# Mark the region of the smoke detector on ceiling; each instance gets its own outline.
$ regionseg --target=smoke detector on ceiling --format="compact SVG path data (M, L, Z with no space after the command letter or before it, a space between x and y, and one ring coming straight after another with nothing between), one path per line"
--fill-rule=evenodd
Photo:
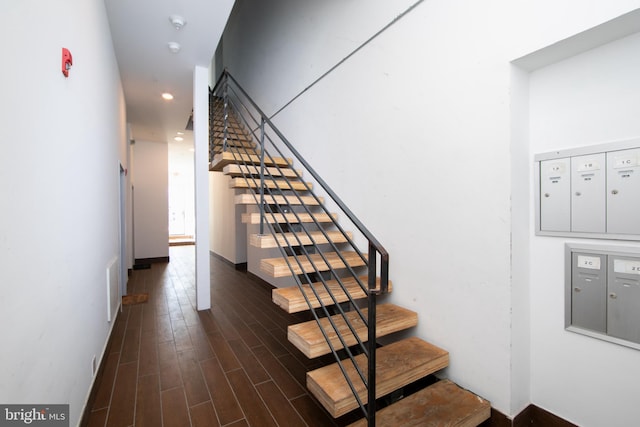
M167 45L169 50L173 53L177 53L180 51L181 47L181 46L179 43L175 42L168 42Z
M169 20L176 30L180 30L181 29L186 25L186 21L182 16L178 15L170 15Z

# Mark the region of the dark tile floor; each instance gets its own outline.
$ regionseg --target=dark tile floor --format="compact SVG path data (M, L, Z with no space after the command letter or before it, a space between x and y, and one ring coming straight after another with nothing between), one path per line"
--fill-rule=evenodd
M302 315L292 316L285 313L272 303L268 287L251 276L216 258L211 256L212 310L197 312L195 307L194 246L171 246L169 263L153 264L150 270L133 270L128 286L130 293L149 292L149 302L125 307L117 319L106 355L106 361L95 386L89 414L84 420L87 426L148 426L153 427L168 426L340 426L354 420L354 415L334 421L307 392L305 385L306 371L327 363L327 359L310 361L286 340L286 326L301 320Z

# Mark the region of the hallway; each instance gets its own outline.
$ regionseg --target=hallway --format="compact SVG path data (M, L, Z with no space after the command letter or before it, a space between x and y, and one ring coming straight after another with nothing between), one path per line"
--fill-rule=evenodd
M214 257L210 257L211 266L212 306L211 311L197 312L195 307L194 246L171 246L169 264L152 264L151 269L133 271L129 279L129 293L149 292L149 302L125 307L117 320L107 352L104 369L94 388L93 402L86 426L177 426L320 426L345 425L349 420L342 420L337 424L310 397L304 385L307 370L325 363L321 360L309 361L286 340L286 326L301 319L285 313L271 302L270 289L247 274Z

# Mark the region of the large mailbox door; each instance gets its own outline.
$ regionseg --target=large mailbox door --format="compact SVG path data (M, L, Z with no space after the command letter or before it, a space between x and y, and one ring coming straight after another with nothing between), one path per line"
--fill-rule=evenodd
M605 175L606 157L605 153L571 157L571 232L593 232L602 233L606 232L606 188Z
M572 257L572 278L571 301L571 324L577 327L603 333L607 332L607 262L606 255L573 252Z
M609 256L609 263L607 323L607 334L619 338L640 344L640 258L634 258L614 256Z
M607 233L622 234L640 234L640 149L632 149L609 152L607 154Z
M540 229L543 231L571 231L571 218L570 213L571 207L570 190L571 192L570 173L570 158L561 158L563 159L546 160L540 162Z

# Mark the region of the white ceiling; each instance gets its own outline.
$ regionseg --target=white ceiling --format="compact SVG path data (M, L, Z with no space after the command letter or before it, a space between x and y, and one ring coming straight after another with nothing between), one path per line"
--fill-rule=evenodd
M185 132L183 146L193 146L192 131L184 131L193 106L193 70L196 65L209 67L234 2L233 0L104 0L110 25L115 52L119 67L127 109L127 122L131 125L132 138L138 140L168 142L173 143L177 132ZM180 31L174 28L169 19L173 15L181 15L187 24ZM172 54L167 45L170 41L181 44L181 51ZM174 96L173 101L164 101L161 97L162 92L171 92Z

